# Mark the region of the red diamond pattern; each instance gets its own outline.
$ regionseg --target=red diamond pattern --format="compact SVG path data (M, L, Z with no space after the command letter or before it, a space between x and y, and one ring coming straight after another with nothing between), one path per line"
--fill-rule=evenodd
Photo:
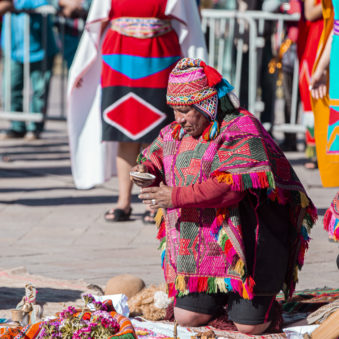
M117 101L103 112L104 120L109 124L117 128L129 137L134 140L139 138L146 134L165 119L166 115L162 112L135 94L133 93L129 93ZM128 111L128 114L124 113Z

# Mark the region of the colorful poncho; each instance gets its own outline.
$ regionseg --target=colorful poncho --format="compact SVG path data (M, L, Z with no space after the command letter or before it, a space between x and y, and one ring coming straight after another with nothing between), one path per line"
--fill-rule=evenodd
M324 228L329 234L330 239L332 239L336 241L339 241L339 192L338 192L332 202L330 207L326 212L324 218Z
M167 209L166 214L159 224L158 238L161 242L160 247L162 251L162 265L170 296L180 296L195 292L213 293L234 291L244 298L251 299L255 293L276 293L283 287L287 295L292 295L297 279L297 269L302 267L309 240L308 234L316 219L316 210L288 161L269 135L255 117L244 109L238 113L226 115L221 124L220 133L213 141L207 141L202 138L194 138L186 134L181 140L174 139L173 126L169 125L162 130L159 136L143 153L139 158L140 163L151 161L156 170L156 174L167 186L180 187L203 182L209 178L215 178L230 185L232 191L245 192L254 199L255 203L244 209L239 208L241 204L227 208L216 209L180 208ZM289 222L279 231L287 235L288 245L285 252L286 259L281 270L283 275L278 287L273 290L254 289L258 279L254 273L254 265L257 272L268 271L275 267L262 267L262 259L258 260L260 254L257 249L261 239L259 222L256 228L253 262L250 269L244 244L249 235L242 233L245 228L244 217L248 208L255 213L260 203L269 201L272 205L269 210L285 205ZM279 266L280 258L272 265ZM277 253L273 247L272 258Z

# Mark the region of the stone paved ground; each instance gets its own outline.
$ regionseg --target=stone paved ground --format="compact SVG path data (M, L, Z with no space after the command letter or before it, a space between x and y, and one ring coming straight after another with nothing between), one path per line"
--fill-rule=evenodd
M123 273L130 273L141 277L147 284L163 282L154 227L141 222L140 218L144 209L137 197L138 189L133 190L133 220L122 223L106 223L103 218L104 212L113 205L117 198L117 178L93 189L81 191L74 189L71 175L65 121L48 121L46 131L43 135L43 139L35 142L13 141L0 141L0 154L2 158L0 162L0 268L7 269L24 266L30 273L56 279L71 280L81 279L89 283L94 283L104 286L110 277ZM303 152L287 154L319 211L320 218L312 233L312 241L300 279L298 289L313 288L326 286L339 287L339 271L336 266L335 261L339 252L337 244L328 242L326 233L322 229L322 218L337 189L333 188L322 188L318 171L306 171L303 166ZM6 122L0 122L0 128L8 127ZM0 293L3 285L0 279Z
M140 220L143 207L137 197L138 188L133 193L133 220L122 223L106 223L103 217L105 211L112 207L117 197L117 182L116 177L106 184L91 190L76 190L73 185L70 168L65 122L47 122L47 131L41 140L28 143L24 141L0 141L0 152L2 159L0 166L0 197L1 235L0 239L1 257L0 267L5 268L24 266L32 273L65 279L82 279L104 285L112 275L129 272L141 277L148 283L161 281L162 275L159 265L160 261L154 227L149 225L145 226Z

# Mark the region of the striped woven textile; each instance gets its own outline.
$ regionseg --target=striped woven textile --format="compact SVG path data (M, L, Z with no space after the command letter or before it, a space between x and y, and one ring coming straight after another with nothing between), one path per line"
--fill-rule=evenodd
M156 18L139 18L123 17L111 20L111 28L121 34L127 36L141 39L145 39L160 36L166 34L172 30L171 21L169 20L164 20Z

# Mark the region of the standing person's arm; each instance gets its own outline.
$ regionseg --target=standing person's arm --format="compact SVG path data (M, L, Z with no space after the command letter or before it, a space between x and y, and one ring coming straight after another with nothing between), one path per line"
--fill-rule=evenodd
M6 12L14 10L14 8L13 1L11 0L1 0L0 3L0 16L5 14Z
M315 99L323 98L327 92L327 78L328 80L327 69L330 63L331 47L332 43L333 29L329 36L325 47L321 56L318 64L312 76L310 84L311 94Z
M322 7L321 3L317 4L315 4L315 0L305 0L304 7L304 14L306 19L310 21L314 21L322 18Z
M103 21L101 24L100 33L101 37L102 37L106 30L108 26L109 22L108 19L107 21ZM75 87L77 88L81 88L82 87L83 79L81 76L75 83Z
M106 30L109 24L109 21L104 21L103 23L102 21L101 28L101 37L102 37Z

